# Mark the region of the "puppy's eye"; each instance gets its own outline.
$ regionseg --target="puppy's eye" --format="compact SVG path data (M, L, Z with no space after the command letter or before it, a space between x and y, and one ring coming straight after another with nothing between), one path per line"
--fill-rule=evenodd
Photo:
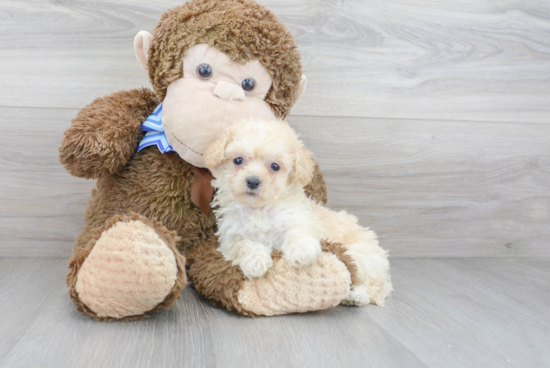
M201 79L206 80L210 79L212 77L213 73L212 67L208 64L203 63L197 67L197 74Z
M280 167L278 164L274 163L272 165L271 163L271 168L273 171L277 171L281 168Z
M255 82L254 79L250 78L243 80L241 85L244 91L248 92L253 90L255 86Z
M237 158L236 158L232 161L237 165L241 165L243 163L243 159L239 157Z

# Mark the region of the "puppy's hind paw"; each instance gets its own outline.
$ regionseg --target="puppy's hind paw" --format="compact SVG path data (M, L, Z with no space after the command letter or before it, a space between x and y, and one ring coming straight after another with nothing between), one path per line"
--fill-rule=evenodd
M270 255L259 254L255 254L248 257L241 262L240 267L244 275L245 276L250 279L264 276L267 271L272 267L273 263Z
M360 306L364 306L370 303L371 297L366 286L364 285L353 286L348 296L341 304Z

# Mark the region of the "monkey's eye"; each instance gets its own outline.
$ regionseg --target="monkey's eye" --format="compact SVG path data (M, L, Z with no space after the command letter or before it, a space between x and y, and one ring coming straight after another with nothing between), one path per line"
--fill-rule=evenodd
M280 168L280 166L276 163L272 163L271 165L271 169L274 171L278 171Z
M232 161L237 165L241 165L243 163L243 159L240 157L236 158Z
M241 85L244 91L248 92L253 90L255 86L255 82L254 79L250 78L249 78L242 81Z
M212 68L209 64L204 64L206 63L199 65L197 68L197 74L199 77L200 78L204 80L207 80L211 78L213 73Z

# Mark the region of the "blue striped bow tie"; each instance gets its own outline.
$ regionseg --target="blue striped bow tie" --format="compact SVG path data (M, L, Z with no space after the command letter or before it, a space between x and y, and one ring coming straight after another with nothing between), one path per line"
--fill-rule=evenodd
M141 129L147 132L138 147L138 152L144 148L150 146L156 145L162 154L163 153L175 151L172 147L168 142L165 134L163 125L162 120L162 103L156 107L153 113L149 116L141 126Z

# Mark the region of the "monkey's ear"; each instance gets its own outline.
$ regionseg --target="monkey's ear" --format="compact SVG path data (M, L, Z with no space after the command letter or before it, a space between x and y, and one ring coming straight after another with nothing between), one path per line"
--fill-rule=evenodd
M303 74L302 74L300 87L298 88L296 102L300 99L305 91L307 83L307 79L305 75Z
M228 131L221 137L216 140L208 146L204 153L203 159L205 164L208 169L213 169L221 163L225 157L225 152L226 148L230 142L232 137L231 133L232 132Z
M148 70L148 65L147 61L148 53L150 47L152 43L153 35L146 31L141 31L134 37L134 49L136 57L141 66L146 70Z
M314 170L316 164L313 153L305 148L302 142L300 142L296 152L296 158L294 163L294 167L297 180L305 187L310 183L313 178Z

